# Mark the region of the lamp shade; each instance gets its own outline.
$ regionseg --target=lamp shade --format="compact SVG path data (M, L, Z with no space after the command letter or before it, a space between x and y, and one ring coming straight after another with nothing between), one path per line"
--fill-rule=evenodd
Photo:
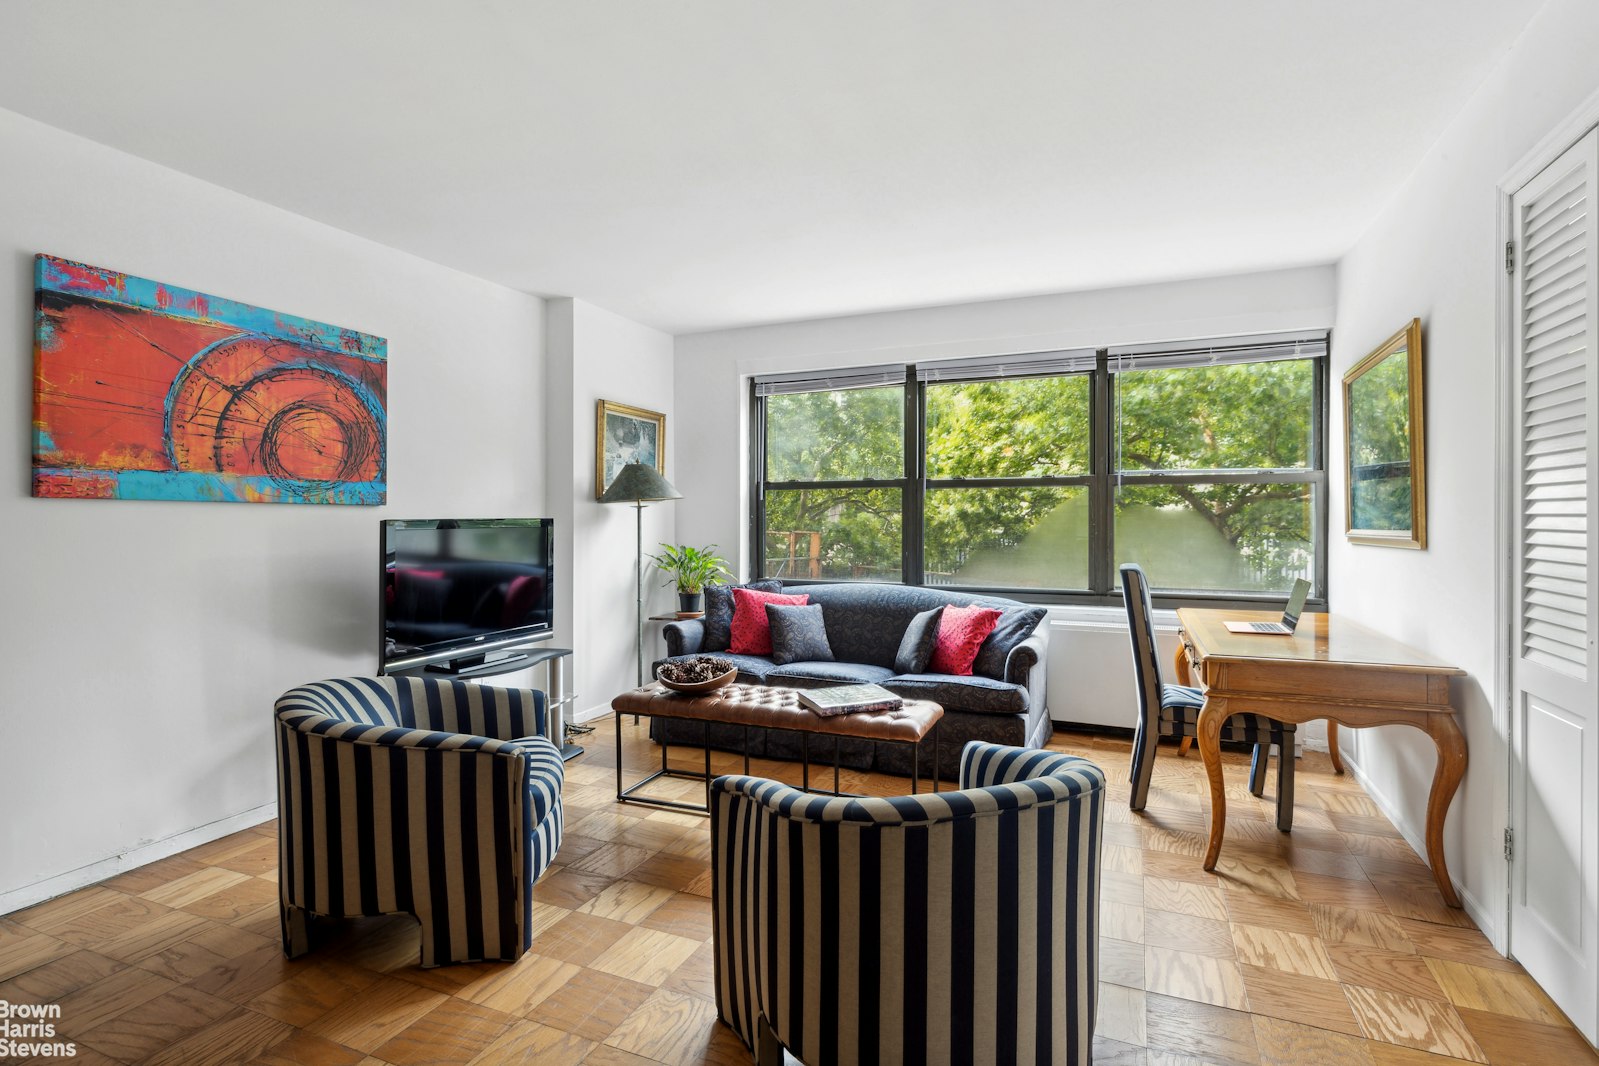
M652 466L641 463L630 463L624 466L600 498L599 502L606 503L656 501L682 498L680 492Z

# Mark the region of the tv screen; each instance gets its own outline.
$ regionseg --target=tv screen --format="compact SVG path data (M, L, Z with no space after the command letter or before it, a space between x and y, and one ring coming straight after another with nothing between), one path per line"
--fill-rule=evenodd
M549 637L554 625L553 562L553 519L441 520L388 520L382 522L382 660L387 667L473 657L491 650Z

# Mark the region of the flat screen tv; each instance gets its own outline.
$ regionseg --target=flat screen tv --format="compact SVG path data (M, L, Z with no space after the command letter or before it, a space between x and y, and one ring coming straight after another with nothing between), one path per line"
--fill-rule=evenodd
M381 659L385 671L446 664L455 669L482 664L488 655L551 637L554 628L553 519L444 519L440 520L386 520L381 523L382 592L381 597L382 632Z

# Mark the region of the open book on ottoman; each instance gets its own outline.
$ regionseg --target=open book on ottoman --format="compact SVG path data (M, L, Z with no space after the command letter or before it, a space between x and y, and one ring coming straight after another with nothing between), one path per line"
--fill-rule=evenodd
M853 684L812 689L798 689L797 694L800 702L818 715L825 717L853 713L876 712L900 709L903 704L903 699L877 684Z

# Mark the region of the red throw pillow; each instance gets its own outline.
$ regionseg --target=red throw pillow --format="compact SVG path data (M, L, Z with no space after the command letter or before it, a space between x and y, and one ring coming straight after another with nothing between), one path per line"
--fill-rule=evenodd
M732 589L734 604L729 651L736 654L768 655L772 653L771 633L765 607L768 603L786 605L808 605L808 594L788 595L736 587Z
M1002 610L977 606L961 607L950 605L943 608L933 654L927 668L927 672L957 675L972 675L974 662L984 641L996 627L1002 615Z

